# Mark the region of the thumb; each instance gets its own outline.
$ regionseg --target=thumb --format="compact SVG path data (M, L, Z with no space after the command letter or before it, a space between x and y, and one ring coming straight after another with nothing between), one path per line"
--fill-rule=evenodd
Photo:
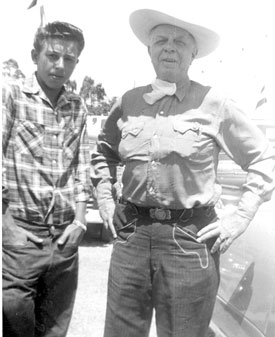
M42 239L38 237L32 233L31 232L27 232L26 234L28 239L29 240L35 243L41 244L42 242L43 244L43 239Z
M68 239L69 233L65 231L64 232L60 237L57 242L58 245L64 245Z

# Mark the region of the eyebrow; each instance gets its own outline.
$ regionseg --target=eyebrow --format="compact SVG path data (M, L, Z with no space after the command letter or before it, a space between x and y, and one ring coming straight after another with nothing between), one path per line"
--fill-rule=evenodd
M180 35L172 37L176 40L188 40L190 37L192 40L192 36L190 35L191 36L187 35ZM162 39L166 39L169 37L166 35L158 34L156 35L151 37L151 40Z
M160 35L156 35L151 38L154 39L159 38L157 39L161 38L159 39L165 39L168 37L163 35L158 34Z

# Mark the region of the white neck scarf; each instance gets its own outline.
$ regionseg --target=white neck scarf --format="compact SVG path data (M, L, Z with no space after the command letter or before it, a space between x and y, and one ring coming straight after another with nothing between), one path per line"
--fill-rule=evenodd
M167 95L171 96L175 94L177 87L176 88L176 83L172 83L158 79L155 79L151 84L153 89L152 92L143 94L143 97L146 102L151 105L163 97Z

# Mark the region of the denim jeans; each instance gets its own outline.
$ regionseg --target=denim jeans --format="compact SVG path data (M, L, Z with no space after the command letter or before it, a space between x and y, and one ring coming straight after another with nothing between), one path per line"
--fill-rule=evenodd
M77 285L78 271L78 248L74 245L66 245L61 249L57 244L57 240L58 236L51 235L42 230L39 235L39 229L35 234L44 240L43 244L36 244L30 241L23 242L21 241L16 242L7 237L3 238L3 293L3 337L38 337L42 336L51 337L61 337L66 336L67 331L71 317ZM27 229L27 223L23 224Z
M117 228L118 237L114 243L109 272L107 306L104 337L146 337L149 333L153 309L155 309L157 331L158 337L202 337L206 335L212 314L219 283L219 253L211 254L210 250L215 240L208 241L205 245L196 241L196 233L203 227L217 219L214 209L204 216L189 216L174 220L158 221L145 216L141 216L127 206L120 206L125 207L124 212L127 218L127 225L121 228Z

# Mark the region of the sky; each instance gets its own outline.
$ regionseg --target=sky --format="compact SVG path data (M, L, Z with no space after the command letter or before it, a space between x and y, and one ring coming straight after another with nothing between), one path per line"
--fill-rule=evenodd
M251 97L256 98L261 88L274 79L274 67L273 63L275 58L273 47L275 39L275 27L272 4L272 0L147 0L48 0L38 1L37 5L31 9L27 10L32 0L6 0L1 2L2 62L10 58L14 58L25 75L32 73L35 69L30 56L34 34L40 23L39 7L43 3L47 22L56 20L67 21L81 28L84 33L86 45L71 79L77 81L79 90L83 79L86 75L92 77L96 83L102 83L108 97L119 97L126 91L136 86L148 84L153 80L155 76L146 47L135 37L129 25L129 15L135 10L142 8L149 8L159 10L178 17L184 20L206 26L218 32L221 37L221 43L217 50L207 57L196 60L191 66L189 74L191 78L205 84L217 87L248 106L253 105Z

